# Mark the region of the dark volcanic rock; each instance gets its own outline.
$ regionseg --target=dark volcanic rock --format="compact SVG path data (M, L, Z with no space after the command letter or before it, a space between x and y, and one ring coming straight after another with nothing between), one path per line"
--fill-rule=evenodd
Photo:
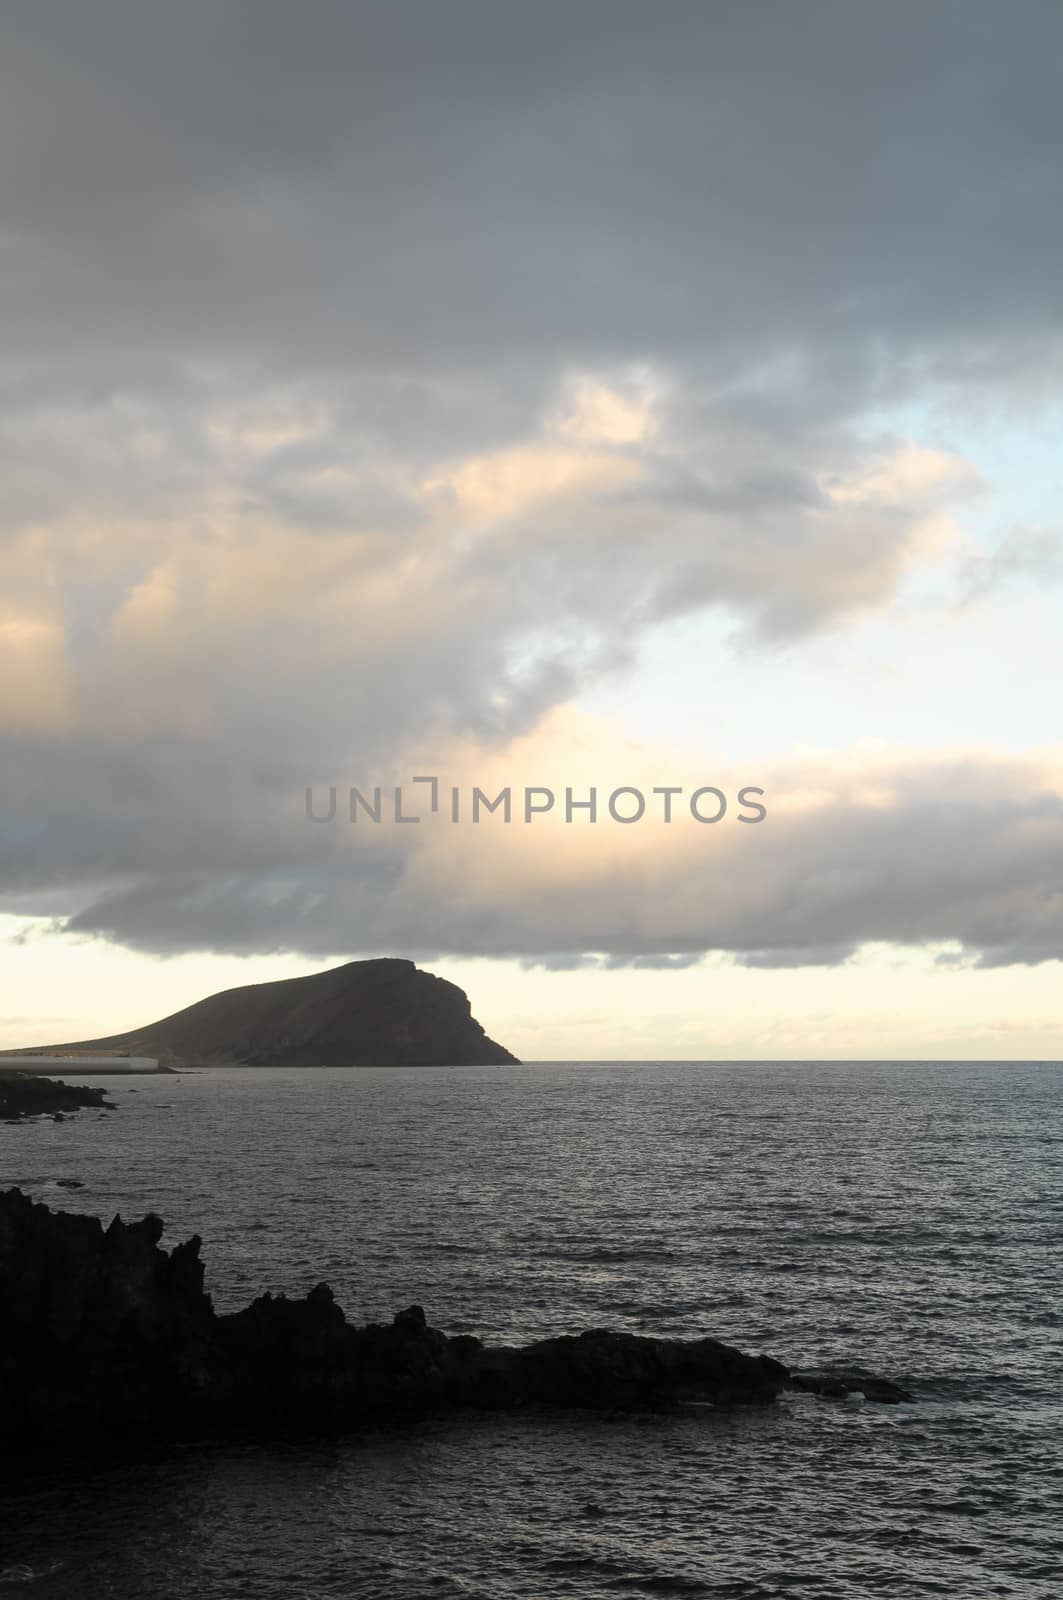
M163 1225L154 1215L128 1225L116 1217L106 1230L96 1218L54 1211L13 1189L0 1196L0 1411L8 1440L25 1448L52 1440L135 1435L172 1440L227 1432L343 1431L368 1418L454 1407L656 1407L693 1402L732 1405L771 1401L792 1382L785 1366L764 1356L752 1357L712 1339L677 1341L599 1330L511 1349L486 1347L468 1334L451 1338L431 1327L419 1305L400 1311L391 1324L352 1328L324 1283L299 1300L265 1294L241 1312L218 1316L204 1290L198 1237L165 1252L159 1245Z
M86 1107L108 1106L104 1088L71 1086L60 1080L44 1078L28 1073L0 1071L0 1118L12 1120L48 1113L53 1119L62 1120L62 1114Z
M243 987L216 994L172 1016L126 1034L52 1047L56 1051L108 1051L155 1057L162 1063L205 1064L228 1062L252 1066L391 1065L489 1065L513 1063L516 1058L489 1038L472 1016L467 996L457 986L418 969L410 960L384 959L354 962L306 977Z
M607 1330L592 1330L579 1335L550 1339L512 1353L521 1388L530 1397L555 1404L609 1406L653 1405L680 1401L742 1404L776 1395L786 1383L788 1369L768 1357L750 1357L712 1338L690 1341L658 1339Z
M796 1390L812 1393L824 1398L845 1399L850 1394L860 1394L866 1399L882 1403L893 1404L912 1400L912 1394L890 1381L880 1378L860 1367L838 1367L830 1366L791 1374L789 1386Z
M164 1226L156 1216L128 1226L116 1217L106 1231L96 1218L52 1211L14 1189L0 1196L0 1407L8 1438L28 1442L99 1429L119 1433L179 1430L188 1404L209 1391L213 1358L213 1312L203 1291L198 1238L167 1253L157 1247Z

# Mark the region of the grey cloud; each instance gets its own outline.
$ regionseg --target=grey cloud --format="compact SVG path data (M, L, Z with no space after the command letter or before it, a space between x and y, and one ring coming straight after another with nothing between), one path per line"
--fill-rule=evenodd
M961 604L983 600L1012 583L1025 581L1035 585L1056 583L1063 578L1063 536L1055 529L1021 527L1013 530L997 546L991 555L969 557L961 567L958 575Z
M648 952L629 956L613 953L602 962L606 968L613 969L627 967L636 970L682 970L698 965L702 959L702 952L675 954L656 952Z
M600 965L600 958L590 953L564 953L544 954L540 956L526 956L520 959L520 966L525 970L539 969L549 972L563 972L594 969Z
M761 469L716 484L671 463L651 463L658 469L651 482L603 496L601 501L608 506L648 503L658 509L669 508L727 516L781 509L785 511L826 508L829 501L810 474L794 469Z
M891 801L860 799L861 783L813 767L764 779L773 803L767 822L709 849L706 831L691 825L641 844L638 828L627 830L602 871L603 829L571 846L574 830L547 847L535 828L505 830L505 851L486 874L477 856L499 832L427 821L415 827L314 826L301 815L302 795L266 809L234 788L224 807L183 795L174 812L129 817L102 840L91 825L17 838L12 889L49 888L63 878L86 889L68 928L163 952L192 947L263 952L289 948L312 956L402 949L419 957L501 955L557 969L597 964L666 967L693 964L706 952L724 952L756 968L840 964L867 942L961 947L965 956L988 966L1063 959L1063 800L1056 777L1032 758L975 756L875 769L867 781ZM809 810L789 810L786 792L829 787L834 798ZM544 859L568 845L564 873L543 870Z
M1059 8L1026 0L1020 27L996 5L855 7L833 0L800 6L603 3L522 7L481 4L250 6L226 1L159 12L122 4L25 8L6 41L1 130L13 306L34 352L90 348L106 360L130 348L266 371L327 371L348 366L455 370L508 360L602 362L642 353L706 360L722 376L787 351L863 350L863 383L882 382L883 357L926 360L947 370L1036 341L1059 309Z
M783 948L769 947L739 953L736 958L738 965L756 969L789 969L801 967L832 967L844 964L859 951L859 942L850 941L819 946L812 945Z
M548 971L593 970L685 970L700 964L703 959L703 952L675 954L661 952L627 953L617 951L604 955L587 952L579 954L565 953L522 958L521 965L528 970L537 968Z
M1016 812L997 819L1016 859L996 855L987 818L956 824L977 860L981 892L941 878L951 853L934 812L919 812L906 841L859 815L762 855L782 887L745 912L637 918L623 935L609 900L492 911L422 894L393 859L324 882L286 808L316 774L384 768L400 748L445 749L456 733L506 739L635 653L644 630L701 607L722 607L750 637L789 642L891 599L934 495L839 506L829 488L877 460L856 426L870 411L937 383L1023 402L1058 365L1063 241L1059 6L1025 0L1020 24L997 4L854 6L843 0L500 5L484 0L363 3L201 0L169 7L45 0L0 24L0 218L6 334L0 370L0 608L57 618L70 649L71 726L30 738L4 734L4 905L74 909L77 926L152 947L454 950L569 960L568 945L630 961L683 960L711 947L778 962L876 937L962 938L987 954L1056 949L1055 913L1034 892L1055 871L1054 834L1040 835L1041 880ZM505 512L480 539L443 488L427 511L423 480L465 456L502 450L534 436L566 376L584 370L616 380L645 367L662 380L661 433L620 451L639 471L638 483ZM994 583L1042 558L1013 551L971 582ZM856 888L826 893L827 862L852 858ZM154 583L139 621L115 635L115 617ZM924 885L905 850L942 852Z

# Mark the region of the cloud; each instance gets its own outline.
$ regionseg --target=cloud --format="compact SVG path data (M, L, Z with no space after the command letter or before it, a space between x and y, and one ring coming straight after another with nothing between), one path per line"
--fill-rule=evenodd
M983 601L1015 582L1025 582L1040 586L1058 583L1063 577L1063 536L1055 529L1022 527L1014 529L1001 540L990 555L970 555L961 565L958 573L960 602L965 605Z
M116 767L109 787L81 788L82 815L61 804L8 833L0 868L6 887L26 893L65 882L77 901L68 928L152 950L296 951L306 955L403 951L424 957L501 955L558 968L591 964L682 967L715 950L756 968L840 964L867 943L952 947L984 965L1063 959L1063 753L921 752L870 746L850 752L705 765L681 750L649 749L563 713L507 747L470 741L452 746L440 767L441 809L430 813L427 786L412 785L416 760L390 776L404 782L405 809L423 817L416 826L395 825L386 801L381 823L348 820L341 780L335 821L315 824L304 815L304 795L272 780L204 783L178 766L150 792L124 790ZM644 820L627 827L610 820L606 797L621 784L641 789L649 802ZM719 825L700 825L688 813L689 794L702 783L716 785L731 801ZM470 821L472 785L493 798L508 782L517 792L509 825L500 812ZM748 783L765 790L766 821L745 827L736 821L738 790ZM524 823L520 791L525 784L549 787L558 797L552 813ZM598 786L598 822L563 820L566 784L578 801ZM668 825L654 784L683 788ZM462 823L449 822L449 785L461 790ZM371 779L356 771L349 779L368 793ZM328 815L319 790L317 816Z
M64 727L68 721L72 692L63 629L52 620L38 616L18 616L0 606L0 728L42 728L50 732Z
M956 937L993 959L1055 947L1054 902L1034 890L1056 870L1051 811L1036 825L1019 800L962 807L957 827L985 873L1014 851L1015 901L988 883L964 901L939 807L905 794L903 770L884 777L888 806L847 793L833 835L817 812L778 821L759 855L718 861L719 886L682 853L537 857L495 862L498 901L474 858L408 842L313 850L291 814L305 783L391 772L407 758L517 763L559 708L636 655L648 631L712 610L744 645L781 652L891 605L949 552L957 513L981 485L970 463L868 425L891 403L932 392L1035 405L1058 363L1061 247L1057 7L1031 3L1019 29L995 6L699 5L437 3L188 5L151 16L126 0L32 8L0 40L5 348L0 365L0 748L5 786L0 894L146 948L405 948L679 962L709 947L758 963L842 952L867 938ZM904 848L933 855L940 914L906 876ZM1031 564L1006 550L976 588ZM1013 776L1043 792L1034 766Z
M10 279L25 342L59 353L74 332L74 350L148 363L165 348L213 366L228 361L289 374L293 367L453 368L509 359L603 361L638 344L646 352L713 351L721 369L819 343L863 348L860 365L874 367L877 342L964 369L1028 351L1059 304L1058 97L1053 65L1060 23L1053 4L1028 5L1021 30L980 0L956 12L903 3L884 14L824 0L801 9L768 3L719 10L678 3L651 17L640 4L591 0L576 12L555 0L527 13L474 0L375 7L322 4L308 18L273 0L253 8L189 6L157 19L122 0L106 0L89 16L72 3L47 6L9 31L3 94Z

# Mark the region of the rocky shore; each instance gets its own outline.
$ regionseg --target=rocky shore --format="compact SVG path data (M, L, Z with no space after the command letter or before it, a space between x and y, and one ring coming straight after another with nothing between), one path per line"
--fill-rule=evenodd
M178 1440L226 1434L340 1433L368 1420L457 1407L506 1408L535 1405L608 1408L659 1407L695 1402L726 1406L772 1402L788 1387L835 1395L857 1392L887 1403L910 1398L904 1391L859 1369L801 1375L767 1356L751 1356L711 1338L678 1342L598 1329L515 1348L488 1347L469 1335L450 1337L431 1327L417 1305L399 1312L390 1324L352 1327L324 1283L299 1300L265 1294L239 1313L218 1315L205 1292L198 1236L167 1251L159 1246L164 1224L154 1215L129 1225L116 1217L106 1229L93 1217L54 1211L13 1188L0 1196L0 1408L9 1447L120 1439Z
M51 1115L60 1120L67 1114L88 1107L115 1109L105 1098L106 1092L103 1088L67 1085L64 1081L40 1077L30 1073L0 1071L0 1120L15 1121L43 1114Z

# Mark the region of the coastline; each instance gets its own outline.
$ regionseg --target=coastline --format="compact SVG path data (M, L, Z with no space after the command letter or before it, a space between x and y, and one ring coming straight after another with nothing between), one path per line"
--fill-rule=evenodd
M44 1075L25 1073L10 1073L0 1076L0 1119L7 1123L22 1123L37 1117L46 1117L54 1121L64 1121L67 1117L87 1108L107 1112L115 1110L113 1103L107 1100L105 1088L74 1085Z
M218 1315L206 1291L198 1234L167 1251L159 1247L165 1224L154 1213L133 1224L49 1208L15 1187L0 1195L0 1292L12 1308L0 1335L0 1394L9 1438L26 1447L109 1435L174 1444L196 1435L232 1433L338 1435L370 1422L416 1413L541 1408L624 1410L703 1405L726 1408L771 1403L788 1389L840 1400L855 1395L892 1406L913 1397L898 1385L851 1364L795 1370L765 1354L749 1354L710 1336L686 1341L597 1328L517 1346L489 1345L467 1332L449 1336L430 1325L420 1305L407 1306L388 1324L352 1325L323 1281L299 1300L265 1292L239 1311Z

